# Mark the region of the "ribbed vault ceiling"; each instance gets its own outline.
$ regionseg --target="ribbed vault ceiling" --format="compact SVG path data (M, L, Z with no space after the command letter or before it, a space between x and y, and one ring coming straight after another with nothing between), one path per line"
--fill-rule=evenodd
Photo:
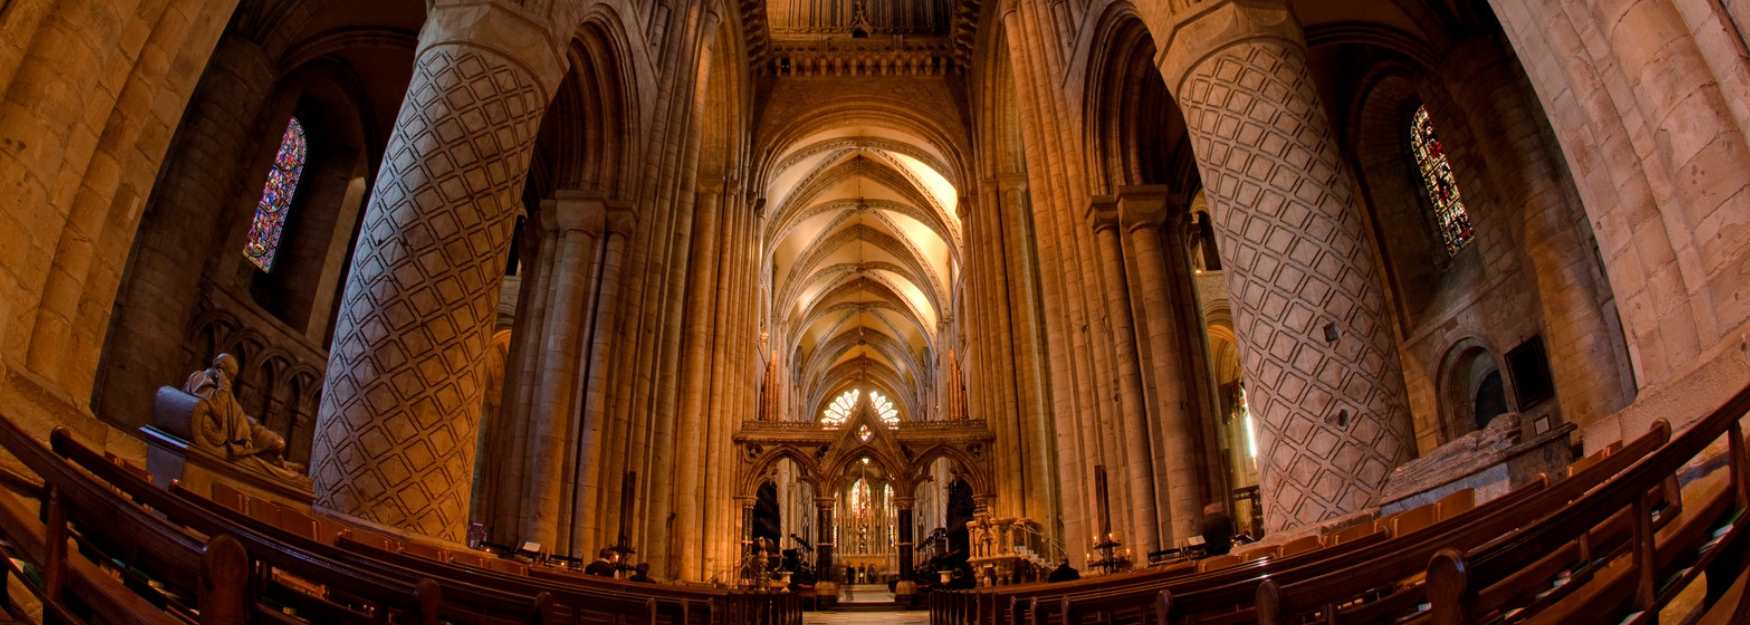
M923 386L929 384L945 310L950 310L960 254L958 195L949 178L948 158L928 142L906 132L880 127L846 126L816 132L787 143L774 158L765 189L770 214L763 235L772 279L773 317L790 343L783 345L802 385L807 418L817 419L821 410L845 388L878 389L899 405L902 420L919 414Z

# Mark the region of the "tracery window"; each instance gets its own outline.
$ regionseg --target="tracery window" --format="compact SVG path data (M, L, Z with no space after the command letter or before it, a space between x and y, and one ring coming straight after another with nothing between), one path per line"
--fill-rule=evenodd
M861 389L849 389L840 394L823 411L819 421L824 425L831 426L843 425L855 410L863 396ZM899 422L899 411L892 401L879 391L871 390L868 396L871 408L884 424L891 426Z
M880 419L887 425L894 425L898 423L898 409L881 392L872 390L870 393L870 400L872 405Z
M1434 224L1448 253L1457 254L1474 236L1474 231L1444 147L1439 138L1426 106L1422 106L1412 115L1410 131L1410 145L1431 209Z
M287 125L258 202L243 252L246 258L264 272L270 270L280 243L293 198L306 163L307 151L307 137L301 122L294 116Z
M823 412L821 422L827 425L841 425L847 421L861 396L861 391L857 389L850 389L838 396Z

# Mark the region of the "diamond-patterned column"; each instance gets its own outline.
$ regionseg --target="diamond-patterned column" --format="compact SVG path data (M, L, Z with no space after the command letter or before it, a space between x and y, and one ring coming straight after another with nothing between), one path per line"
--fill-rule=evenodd
M1191 15L1173 28L1162 70L1184 112L1212 212L1231 295L1251 410L1261 426L1261 487L1267 530L1311 525L1373 504L1391 469L1412 456L1414 447L1402 376L1372 250L1352 186L1308 68L1302 34L1281 2L1228 2Z
M546 33L528 33L530 22L493 5L434 11L424 31L414 73L387 147L356 247L331 350L311 460L318 506L369 522L452 541L464 538L483 384L479 368L493 326L505 255L540 120L562 66L550 50L532 55L530 40L544 40ZM509 45L493 46L486 39L512 40Z

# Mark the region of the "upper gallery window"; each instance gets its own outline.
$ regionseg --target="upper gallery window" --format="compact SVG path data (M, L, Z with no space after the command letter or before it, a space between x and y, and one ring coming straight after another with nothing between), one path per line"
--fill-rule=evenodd
M259 199L243 252L246 258L263 271L270 270L283 235L283 231L304 166L307 154L306 133L299 120L293 116L288 123Z
M852 415L864 393L859 389L849 389L840 394L821 412L820 423L831 426L843 425ZM893 403L879 391L871 390L868 395L870 407L881 421L889 426L896 425L899 420L899 412Z
M821 422L827 425L841 425L848 420L861 396L861 391L857 389L850 389L835 398L823 412Z
M1410 145L1431 209L1434 223L1448 254L1456 254L1474 238L1474 230L1446 153L1426 107L1421 105L1412 117L1410 131Z
M887 425L893 425L897 424L899 414L897 408L882 394L878 391L870 391L870 400L872 405L880 419Z

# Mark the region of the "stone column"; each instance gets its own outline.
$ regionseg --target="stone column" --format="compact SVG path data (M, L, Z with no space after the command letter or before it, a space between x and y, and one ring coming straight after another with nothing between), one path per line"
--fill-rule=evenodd
M1122 250L1118 232L1118 218L1115 199L1095 198L1086 213L1095 239L1112 335L1118 391L1117 410L1120 431L1123 437L1124 471L1129 503L1128 515L1134 535L1127 537L1128 542L1146 553L1160 548L1159 527L1154 490L1154 472L1148 437L1148 411L1143 396L1133 316L1131 311Z
M587 554L590 543L578 545L579 540L616 543L629 532L624 523L615 520L623 518L624 512L615 507L612 515L604 513L590 514L583 511L606 510L607 490L610 484L623 483L626 477L616 471L604 471L603 450L604 431L607 427L608 360L615 335L613 330L621 312L620 288L622 284L626 246L636 227L636 214L628 202L610 201L607 205L601 267L596 276L590 345L585 367L581 376L584 385L581 391L583 419L578 455L581 462L574 507L583 518L566 524L578 538L569 541L574 550ZM615 533L610 535L607 528L615 524Z
M817 577L821 581L836 581L836 573L833 562L834 540L833 510L836 502L834 498L817 497L813 500L816 507L816 529L817 539L815 544Z
M482 383L479 370L494 322L504 258L541 117L565 65L554 38L521 9L492 3L438 7L424 26L412 79L389 141L355 251L328 364L312 459L317 505L337 513L410 532L459 542L464 539Z
M901 583L909 583L914 563L913 543L914 539L914 515L915 499L908 497L895 497L894 501L897 511L897 530L898 566Z
M1392 468L1414 455L1403 381L1373 252L1348 173L1308 68L1303 36L1283 1L1210 2L1182 18L1170 29L1161 70L1185 115L1211 208L1233 304L1249 398L1262 429L1260 463L1266 526L1271 531L1311 524L1361 509L1374 501Z
M756 503L756 499L752 497L736 497L735 499L740 511L739 517L741 526L739 535L742 555L752 553L754 548L754 538L753 534L754 526L754 511Z
M557 553L575 554L579 551L569 544L570 533L559 529L570 526L571 492L577 486L568 473L581 420L581 374L594 300L599 243L605 230L606 206L602 196L563 190L542 204L540 222L543 240L539 262L548 266L547 292L543 295L545 318L539 334L522 344L537 350L536 368L523 374L535 378L532 406L518 421L524 426L525 457L499 460L527 462L521 489L520 540L537 542Z
M1165 544L1197 534L1203 499L1200 470L1202 462L1194 442L1200 434L1193 418L1194 391L1187 383L1186 348L1182 338L1192 331L1201 332L1201 328L1188 328L1181 322L1170 295L1175 263L1183 264L1183 253L1177 249L1180 239L1175 234L1182 212L1169 215L1167 193L1164 187L1127 187L1120 190L1118 214L1128 237L1128 249L1142 293L1133 295L1144 318L1147 333L1138 340L1153 358L1149 371L1156 391L1152 408L1162 429L1160 457L1164 460L1171 536ZM1170 254L1163 246L1175 247Z

